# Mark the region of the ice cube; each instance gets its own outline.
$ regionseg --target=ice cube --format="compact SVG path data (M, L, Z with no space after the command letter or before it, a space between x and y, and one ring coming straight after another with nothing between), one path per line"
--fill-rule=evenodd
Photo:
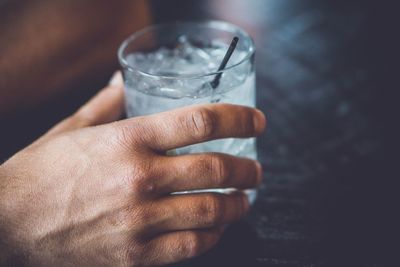
M179 99L183 97L184 97L184 95L182 91L177 89L172 88L160 87L159 90L162 96L175 99Z
M179 45L180 44L184 44L189 42L188 37L186 35L182 34L183 35L179 35L177 39Z
M154 75L165 76L205 75L212 72L216 72L227 50L226 46L220 44L216 46L200 48L191 43L187 36L183 35L177 38L177 44L174 48L162 47L156 50L146 53L131 53L127 58L130 65L137 69ZM250 64L246 63L236 67L235 69L226 70L221 77L219 86L215 89L210 86L210 82L215 78L215 75L206 76L192 79L165 79L162 77L153 77L149 78L139 74L131 80L135 82L141 88L140 90L148 93L154 95L160 94L171 98L179 98L184 97L199 98L212 96L212 102L219 102L219 96L244 82L251 71ZM236 63L245 55L245 51L235 51L228 65ZM132 87L139 87L134 85L132 83Z

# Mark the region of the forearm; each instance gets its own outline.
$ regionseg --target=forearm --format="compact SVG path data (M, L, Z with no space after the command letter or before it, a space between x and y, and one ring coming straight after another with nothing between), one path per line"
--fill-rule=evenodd
M0 165L0 267L7 266L7 267L16 266L22 267L27 266L38 266L33 260L31 256L32 248L32 243L26 237L35 229L31 227L27 228L22 226L25 221L24 216L31 216L29 210L24 209L24 205L21 204L21 200L29 198L29 193L20 191L19 188L20 184L21 186L20 171L25 172L21 166L13 163L13 159L18 158L23 161L27 162L18 153L4 163Z
M13 256L13 246L10 241L9 235L9 230L7 225L8 223L8 219L6 219L6 210L4 209L5 201L5 185L6 175L5 170L3 165L0 165L0 267L7 266L12 266L14 260L18 257Z
M150 22L146 1L99 1L95 0L81 1L77 0L61 1L43 0L45 1L10 1L0 6L0 72L0 114L6 114L17 110L21 107L29 107L37 105L46 99L70 88L74 81L83 77L90 77L89 73L95 73L95 70L113 69L116 64L116 49L125 36Z

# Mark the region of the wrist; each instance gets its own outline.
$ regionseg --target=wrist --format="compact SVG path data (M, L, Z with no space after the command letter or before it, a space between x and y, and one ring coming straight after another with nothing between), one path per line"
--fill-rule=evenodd
M5 163L0 166L0 266L24 266L23 262L23 258L19 252L12 237L13 236L11 224L12 220L10 220L9 212L7 208L8 204L7 196L7 188L6 184L9 177L7 174Z
M0 266L6 266L10 265L9 262L10 264L11 253L9 245L8 236L9 236L6 224L7 219L6 218L6 213L4 208L5 202L4 196L5 194L5 183L6 177L4 164L0 165Z

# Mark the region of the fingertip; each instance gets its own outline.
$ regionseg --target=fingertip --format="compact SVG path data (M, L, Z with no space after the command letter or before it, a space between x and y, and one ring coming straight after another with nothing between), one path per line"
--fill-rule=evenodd
M105 98L109 100L110 98L114 100L113 102L118 103L118 105L121 109L123 107L122 103L123 103L124 94L123 90L124 86L122 73L119 70L114 72L114 73L110 79L108 84L109 85L102 89L102 94L106 96L103 98ZM122 111L119 112L122 113Z
M122 87L123 85L123 79L121 71L117 70L119 71L115 71L111 78L109 82L109 86L116 87Z
M258 186L262 183L263 177L263 172L262 165L259 163L261 162L255 161L256 175L257 175L256 179L257 183L256 185Z
M239 198L236 199L240 202L238 204L237 202L239 208L238 211L239 213L237 219L239 219L246 215L250 208L250 205L248 196L245 191L241 190L238 190L233 193Z
M266 119L265 115L261 110L257 109L255 109L255 113L253 118L254 128L256 133L259 134L260 134L265 130L266 126Z

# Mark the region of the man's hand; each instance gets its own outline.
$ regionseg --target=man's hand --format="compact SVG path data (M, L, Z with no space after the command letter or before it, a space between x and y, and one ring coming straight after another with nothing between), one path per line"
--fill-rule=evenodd
M241 189L252 188L260 184L262 171L259 163L252 160L218 153L209 153L178 156L167 156L164 151L213 139L229 137L250 137L261 133L265 127L265 118L261 112L247 107L224 104L192 106L154 115L112 122L119 118L123 107L123 96L122 83L115 82L103 90L76 113L56 126L40 139L15 155L0 167L0 236L1 250L7 249L5 265L22 264L33 266L150 266L172 263L196 256L212 247L220 237L223 225L241 218L249 208L246 195L239 193L227 194L207 193L180 195L171 195L172 192L196 189L233 187Z

